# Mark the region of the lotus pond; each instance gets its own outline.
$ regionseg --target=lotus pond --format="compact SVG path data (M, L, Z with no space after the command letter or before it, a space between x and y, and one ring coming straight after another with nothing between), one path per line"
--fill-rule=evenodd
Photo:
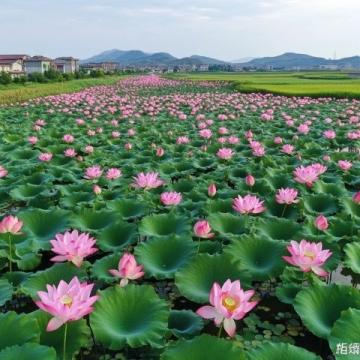
M193 82L161 79L155 75L122 79L117 85L93 87L77 93L45 97L0 109L0 360L67 359L255 360L281 360L360 359L360 241L360 180L359 175L360 101L347 99L282 97L266 94L240 94L223 82Z

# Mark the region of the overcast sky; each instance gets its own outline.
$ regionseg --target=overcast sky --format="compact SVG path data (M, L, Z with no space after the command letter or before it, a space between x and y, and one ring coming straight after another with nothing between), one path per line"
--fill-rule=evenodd
M116 48L124 50L139 49L149 52L165 51L180 57L195 54L200 54L226 60L232 60L244 57L274 56L287 51L306 53L327 58L333 57L336 50L337 58L355 55L360 55L360 0L166 0L0 0L0 53L11 53L42 54L52 57L69 55L85 58L105 50Z

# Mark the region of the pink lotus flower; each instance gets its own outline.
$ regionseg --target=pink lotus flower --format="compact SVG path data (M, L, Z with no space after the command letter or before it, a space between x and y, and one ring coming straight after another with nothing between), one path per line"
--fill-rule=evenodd
M119 262L118 269L112 269L108 271L114 276L121 278L120 285L122 287L126 286L130 280L135 280L143 276L144 274L142 265L138 265L133 255L129 253L124 253Z
M224 135L228 134L229 131L228 130L226 127L221 127L218 129L218 133L222 135Z
M58 262L70 261L71 262L78 267L80 267L85 257L90 256L98 250L95 246L96 240L87 233L79 233L76 229L71 232L68 231L63 234L56 234L54 239L49 241L52 245L52 251L58 255L52 258L51 257L51 261Z
M107 171L106 176L106 178L109 180L114 180L122 176L121 170L116 168L111 168Z
M18 218L11 215L4 217L0 222L0 233L10 233L14 235L18 235L22 233L20 231L23 225L23 222L18 219Z
M161 148L157 148L156 151L156 156L161 157L163 156L165 152L163 148L159 147Z
M254 296L255 292L254 290L243 291L239 279L233 282L229 279L221 286L215 282L212 287L209 298L209 301L212 306L203 306L196 311L198 315L206 319L214 319L214 323L219 327L223 322L224 329L229 336L234 337L236 330L236 324L234 320L240 320L258 304L258 301L248 301Z
M142 188L146 190L156 188L162 186L165 182L158 177L159 176L157 172L149 172L145 173L141 172L137 176L133 178L135 183L131 184L136 188Z
M233 206L232 206L234 210L242 214L256 214L264 212L266 210L264 206L263 205L264 201L260 201L256 196L252 195L247 195L244 197L239 196L233 200Z
M274 143L277 144L281 144L283 141L281 137L278 136L274 138Z
M93 191L96 195L100 195L102 191L102 190L100 186L95 184L94 186L93 184Z
M306 134L308 134L309 130L310 130L308 125L306 124L300 124L297 129L299 133Z
M87 179L91 180L96 179L100 177L101 177L103 171L101 170L100 166L95 165L97 166L88 167L85 172L84 178Z
M323 231L327 229L329 225L326 217L322 215L320 215L315 219L314 224L315 225L317 229Z
M84 150L86 152L84 153L91 154L94 150L93 146L89 145L87 145Z
M233 156L234 154L232 149L228 148L220 148L217 152L217 156L222 159L225 160L230 160Z
M36 292L41 300L35 302L40 309L54 316L49 322L46 329L49 332L56 330L69 321L76 321L87 315L93 311L92 305L96 302L99 296L90 296L94 284L81 283L77 277L74 277L69 283L69 284L62 280L60 282L57 287L54 285L47 285L47 292L42 291Z
M204 130L200 130L199 133L200 137L207 139L210 139L212 136L212 131L209 129L202 129Z
M0 164L0 178L3 178L7 176L8 175L8 171L2 166Z
M64 153L65 157L75 157L77 154L75 150L76 149L70 148L69 148L65 150Z
M214 237L215 234L210 232L212 230L209 223L205 220L200 220L196 222L193 228L193 230L196 236L200 238L210 238Z
M52 153L41 153L38 158L39 160L44 162L48 162L52 159L53 155Z
M254 186L256 181L254 177L250 174L245 177L245 181L246 185L251 187Z
M35 145L38 141L38 138L35 136L30 136L29 138L28 136L28 141L31 145Z
M182 197L181 193L175 192L163 192L160 196L160 200L163 205L168 206L172 206L177 205L182 201Z
M289 205L295 203L297 203L299 200L296 199L298 194L298 192L296 189L290 188L280 188L277 193L276 196L276 202L279 204L284 204Z
M213 197L215 196L217 191L216 187L217 186L213 183L209 185L208 190L208 195L209 197Z
M179 138L178 136L176 143L179 144L186 144L190 142L189 138L186 136L180 136Z
M356 204L360 204L360 191L356 193L355 193L352 198L352 199Z
M64 142L68 143L72 143L74 141L74 137L72 135L68 134L65 134L63 138Z
M238 141L240 141L238 137L234 136L229 136L227 140L229 144L236 144L240 142Z
M131 150L132 148L132 144L130 143L126 143L124 146L125 149L127 150Z
M328 139L333 139L337 136L336 135L335 131L331 130L326 130L325 132L324 130L323 136Z
M289 155L293 153L294 149L294 146L290 144L286 144L282 146L282 152L286 154L290 154Z
M344 171L346 171L350 170L352 166L352 162L345 160L339 160L338 163L339 168Z
M319 176L324 173L326 172L327 168L327 167L319 163L316 163L309 166L310 167L315 170L315 171L318 175Z
M116 131L113 131L112 133L112 137L115 138L115 139L120 137L120 132Z
M332 254L332 252L328 250L322 250L322 243L312 243L305 240L301 240L301 242L291 241L289 246L287 248L291 255L290 257L284 255L283 259L292 265L299 267L303 272L307 272L312 271L316 274L320 276L327 276L328 273L321 267Z
M295 181L304 184L309 187L312 187L313 183L318 180L318 172L314 167L310 166L301 166L297 168L296 168L294 172Z

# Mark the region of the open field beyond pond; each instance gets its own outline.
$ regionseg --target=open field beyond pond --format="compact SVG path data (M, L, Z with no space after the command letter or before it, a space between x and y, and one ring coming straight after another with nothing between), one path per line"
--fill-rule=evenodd
M312 72L263 72L225 73L221 72L213 73L185 73L173 74L169 77L176 79L207 80L217 80L233 82L235 89L244 92L268 92L285 95L310 96L320 97L325 96L360 98L360 73L331 72L316 71Z

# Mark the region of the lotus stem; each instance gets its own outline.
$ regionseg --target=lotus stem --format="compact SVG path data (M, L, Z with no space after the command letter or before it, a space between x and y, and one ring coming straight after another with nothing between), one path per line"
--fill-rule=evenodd
M282 211L281 217L284 217L285 212L287 207L287 204L285 204Z
M12 244L11 237L10 233L8 237L9 247L9 271L11 274L12 270Z
M66 349L67 333L67 328L68 324L66 322L65 324L64 334L63 343L63 360L66 360Z
M222 322L219 328L218 334L218 338L222 337L221 336L223 326Z

